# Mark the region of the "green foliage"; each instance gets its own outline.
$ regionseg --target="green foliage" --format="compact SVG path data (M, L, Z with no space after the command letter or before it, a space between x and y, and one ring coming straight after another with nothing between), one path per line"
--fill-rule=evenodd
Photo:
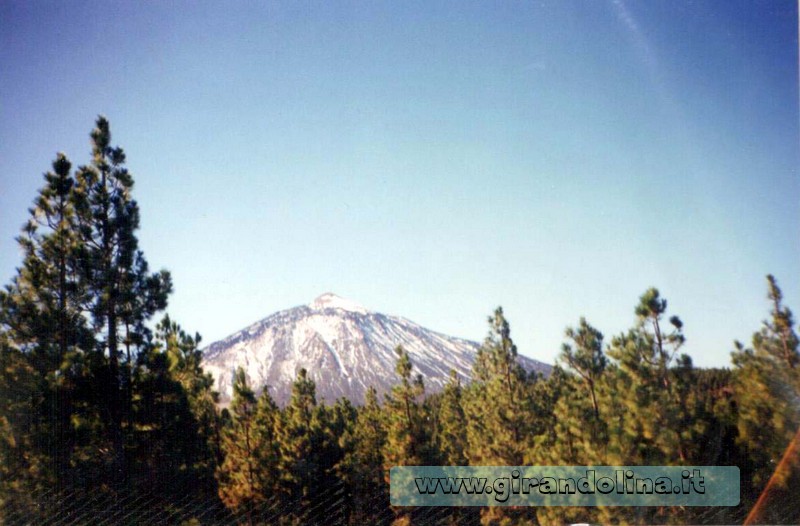
M387 438L385 456L386 477L388 478L388 469L394 466L413 465L424 465L430 454L430 438L424 423L425 417L421 403L424 392L424 384L421 374L412 379L412 366L408 353L399 345L396 350L398 357L396 368L399 382L386 397L386 422Z
M36 517L37 504L34 495L53 480L46 463L48 459L36 448L36 442L40 436L36 431L39 423L38 400L32 397L37 395L37 375L23 354L7 345L0 334L0 398L3 402L0 406L0 508L2 515L11 520Z
M395 466L403 466L426 465L433 462L436 455L427 423L430 417L422 403L425 390L422 374L412 378L413 365L408 354L401 345L394 349L398 357L396 367L396 371L399 381L386 396L384 415L386 430L386 443L384 451L384 476L388 485L389 479L389 470ZM413 515L413 510L395 508L395 524L407 524Z
M489 332L482 347L478 351L472 372L473 382L464 394L464 404L468 448L465 455L471 465L496 465L521 466L538 433L544 431L545 423L536 419L544 414L537 386L538 378L529 376L517 361L517 349L511 337L510 326L504 315L502 308L498 307L492 316L488 318ZM524 523L532 519L533 510L512 510L508 508L490 508L483 513L481 519L482 523Z
M751 498L755 498L764 487L775 466L783 454L789 441L800 426L800 375L798 345L792 313L782 302L782 294L774 277L768 275L768 299L771 306L770 317L752 337L752 348L746 348L738 341L732 355L735 379L734 390L738 413L739 444L743 448L747 461L742 467L752 478L752 485L747 489Z
M612 339L608 354L616 363L615 374L611 380L610 392L614 393L619 403L611 415L614 426L611 431L610 460L621 465L663 465L674 462L672 454L676 452L681 463L686 461L685 448L678 433L679 406L671 368L675 355L684 342L682 323L675 315L668 319L673 328L671 332L664 332L662 325L668 302L661 298L658 290L650 288L641 298L635 310L637 322L634 328Z
M278 490L285 501L291 503L290 514L298 524L318 523L330 511L311 505L323 490L334 486L336 465L341 459L341 451L338 444L338 434L343 431L352 415L349 408L341 403L331 412L324 406L317 405L315 382L309 378L305 369L301 369L293 385L291 399L277 421L276 435L279 451L278 468L280 475Z
M510 335L510 327L501 308L497 308L489 319L490 331L483 345L478 351L472 374L475 382L467 392L465 399L465 411L468 417L467 431L469 447L467 455L471 465L522 465L525 449L525 437L531 436L533 424L533 404L527 374L517 362L517 349Z
M357 410L354 422L347 426L341 437L340 445L344 455L336 467L337 474L347 489L348 507L351 511L349 521L353 524L377 524L390 515L388 505L388 485L384 476L384 455L387 439L387 434L382 410L378 403L377 394L374 388L370 387L367 391L364 405Z
M156 337L157 353L163 353L166 357L169 377L180 385L180 390L185 397L190 412L192 428L184 430L189 434L183 435L182 441L191 443L191 454L195 468L202 471L205 478L211 475L220 456L220 422L216 408L219 401L218 393L213 390L214 380L210 373L205 373L201 367L202 353L198 348L202 337L198 334L191 336L184 332L177 323L172 321L167 314L156 328Z
M48 501L78 494L99 500L150 494L151 510L175 510L170 502L190 486L207 479L216 460L201 429L217 417L214 409L197 401L210 395L210 382L200 371L196 338L176 337L193 363L173 366L167 354L178 355L175 342L156 341L147 325L154 314L165 308L171 285L168 272L150 273L136 237L139 221L138 208L131 195L133 179L124 167L125 156L120 148L111 148L108 122L100 116L92 136L94 161L74 174L65 154L58 154L35 201L18 241L24 257L16 276L0 295L0 439L5 473L0 488L3 515L25 517L26 521L47 522L58 509ZM196 422L204 411L205 425ZM129 521L135 514L124 512Z
M248 383L243 369L239 368L235 373L233 385L233 398L230 408L230 422L223 430L221 443L224 460L217 470L217 478L219 482L219 495L225 505L235 511L247 513L248 521L252 522L254 513L258 507L273 503L274 499L272 492L277 470L277 449L273 433L278 412L266 389L258 401Z
M581 317L578 329L568 328L565 333L567 338L573 341L573 345L565 343L562 348L561 360L580 377L591 402L594 421L600 421L600 414L597 396L597 384L607 365L607 359L602 349L603 339L602 333L590 325L585 319Z
M460 379L455 371L451 369L449 380L444 389L440 398L440 406L438 416L438 432L435 439L443 464L457 466L468 464L466 453L468 448L466 428L467 422L463 406L463 389Z

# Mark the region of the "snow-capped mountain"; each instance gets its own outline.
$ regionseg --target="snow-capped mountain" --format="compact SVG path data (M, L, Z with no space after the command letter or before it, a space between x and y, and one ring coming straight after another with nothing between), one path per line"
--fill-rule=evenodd
M205 349L203 368L214 376L222 401L226 402L232 395L232 377L236 367L243 367L251 386L259 391L266 385L276 402L283 405L290 399L292 381L302 367L316 383L318 400L333 402L336 398L345 397L356 403L361 403L369 386L374 386L381 397L398 381L395 372L396 356L394 349L401 344L409 354L416 373L423 375L427 392L438 391L444 386L452 368L464 379L468 379L479 343L448 336L426 329L404 318L372 312L352 301L327 293L317 298L310 304L278 312L220 341L211 344ZM527 369L549 374L551 366L520 356L520 362Z

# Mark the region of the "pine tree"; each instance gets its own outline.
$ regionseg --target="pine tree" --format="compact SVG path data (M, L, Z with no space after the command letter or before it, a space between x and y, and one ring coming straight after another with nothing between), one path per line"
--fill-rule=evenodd
M497 308L493 316L489 318L490 332L477 354L473 369L473 381L465 407L468 418L468 458L471 465L522 465L526 447L524 442L532 436L531 403L527 374L517 361L517 349L510 335L510 327L501 308Z
M438 413L438 430L436 438L437 447L441 460L445 465L458 466L464 466L468 465L467 452L468 447L466 429L467 422L463 407L463 389L457 372L451 369L449 380L445 386L440 398L440 405Z
M351 511L348 523L356 525L384 523L391 515L388 505L389 499L388 488L383 474L384 462L384 450L386 445L387 435L383 420L383 413L378 403L376 390L371 386L366 392L364 405L358 409L355 423L342 434L340 442L343 453L343 457L336 467L336 472L347 488L348 498L348 507Z
M322 468L326 478L332 483L338 483L332 479L339 479L336 475L337 467L343 459L345 452L341 445L341 438L346 434L352 432L357 420L358 410L348 398L337 398L333 406L322 404L318 407L321 413L320 419L323 423L323 439L322 443L323 457Z
M120 147L112 147L109 122L101 116L91 134L93 159L90 165L80 167L77 174L77 185L74 192L75 214L80 233L82 266L81 275L89 295L89 311L97 337L96 351L108 358L106 370L98 372L104 379L109 427L113 444L113 465L115 474L124 475L126 468L124 429L128 429L123 420L130 418L135 357L150 335L145 323L157 312L164 309L172 287L169 273L165 271L151 274L143 254L139 249L136 234L140 221L138 205L132 197L133 178L125 167L125 153Z
M602 333L590 325L585 318L581 318L577 329L570 328L566 329L566 337L573 341L573 345L564 344L562 348L561 359L570 369L580 377L591 403L594 419L600 421L600 411L597 396L597 385L605 369L607 362L602 346L603 342L603 337Z
M253 524L255 511L266 502L269 488L265 483L263 473L270 474L269 465L265 467L260 460L266 452L268 462L273 449L272 422L266 420L276 412L276 406L270 401L268 394L262 394L262 402L257 402L253 391L248 384L244 370L240 367L235 373L233 385L233 398L229 412L231 420L229 426L224 429L222 435L222 448L224 460L217 470L217 478L219 482L219 496L227 507L238 513L245 513L249 524ZM262 413L261 422L256 413ZM262 405L259 412L257 405Z
M498 307L489 319L489 334L477 354L472 373L473 382L465 392L464 407L467 420L467 455L470 465L479 466L503 465L508 466L521 466L535 441L536 433L542 432L549 423L536 420L552 411L539 404L538 396L544 393L536 388L538 377L529 377L517 360L517 349L511 337L510 327L502 309ZM500 522L509 524L528 523L533 519L534 509L514 510L509 508L494 507L481 510L481 520L485 525Z
M187 395L182 385L171 373L169 355L157 345L149 345L138 357L139 366L134 369L131 384L133 399L126 421L126 459L125 485L127 493L149 501L149 509L176 509L175 503L183 500L189 490L200 496L214 495L210 488L209 473L201 468L204 459L205 445L200 443L198 425ZM137 521L148 522L148 511L141 509L130 510Z
M290 402L283 410L277 424L276 436L279 449L278 463L280 475L279 491L285 502L289 502L289 509L296 523L307 524L319 523L327 511L312 504L333 496L333 490L328 483L333 466L328 457L339 455L328 433L328 415L324 408L317 405L315 381L308 377L306 369L300 369L293 385Z
M742 477L752 479L752 486L748 488L747 498L753 499L762 489L795 432L800 428L800 374L798 366L798 338L794 328L793 316L789 308L783 305L781 291L774 277L768 274L768 299L771 305L770 318L764 322L762 328L752 336L752 348L746 348L738 341L732 357L735 368L735 396L738 409L738 419L739 443L745 450L748 460Z
M617 366L613 370L611 389L622 403L614 408L614 413L609 416L615 427L611 432L614 438L608 446L616 452L608 461L647 465L665 465L673 462L686 460L685 448L678 433L679 405L671 372L674 357L684 342L682 331L683 324L676 315L668 319L674 330L665 333L662 326L667 307L667 301L661 297L657 289L651 288L642 295L636 309L637 322L634 328L613 339L608 353L616 362Z
M433 450L427 426L424 425L426 418L422 404L425 391L422 375L412 376L413 365L408 354L401 345L394 349L398 357L395 370L399 381L386 396L384 408L386 431L386 446L384 452L384 475L387 485L389 481L389 472L392 467L399 466L427 465L433 456ZM395 524L407 524L412 519L413 511L405 508L395 508Z
M278 490L279 481L281 474L279 470L280 462L280 450L276 430L281 417L280 410L265 385L257 401L254 425L254 434L257 440L255 455L257 462L257 476L259 480L258 484L262 491L262 500L258 511L260 519L268 521L275 516L276 510L280 512L282 504Z
M570 342L563 345L559 361L565 365L566 369L557 366L548 381L550 390L559 394L554 410L554 433L540 449L545 456L538 461L544 463L578 465L603 464L607 435L607 430L601 405L605 388L605 373L608 362L602 349L603 335L582 317L577 329L569 328L564 332Z
M4 295L4 306L10 337L29 353L41 375L51 374L61 366L69 351L87 343L87 333L82 315L85 296L83 285L75 276L80 246L77 236L73 198L74 179L71 173L71 163L63 153L59 153L52 164L53 170L44 174L45 183L29 212L31 217L17 240L24 253L23 265Z
M566 371L557 366L548 381L553 392L557 392L559 396L554 408L554 433L547 446L540 449L546 452L547 458L541 461L554 464L581 465L603 464L607 439L607 429L601 404L606 386L606 369L608 361L603 351L603 335L582 317L577 328L567 328L565 335L570 342L563 344L559 361L565 365Z
M582 378L576 372L568 372L556 365L548 378L535 384L540 414L536 422L544 427L534 438L525 460L525 465L604 465L604 420L595 416L591 397ZM536 509L536 516L539 524L559 524L598 522L595 508L556 507L540 507ZM596 396L600 405L602 399L603 379L599 374L595 379ZM600 415L605 414L601 406Z
M205 373L201 367L202 353L199 348L201 337L197 332L193 337L183 331L180 326L166 315L157 326L157 336L158 345L168 357L171 376L180 383L189 400L193 412L201 425L202 441L214 444L217 431L216 405L218 401L218 393L213 390L214 380L210 373Z
M386 477L390 468L394 466L415 465L424 465L424 461L429 451L428 437L423 426L423 417L421 403L424 392L424 385L421 374L412 379L413 366L408 353L399 345L395 350L398 357L396 369L400 382L392 388L391 393L387 394L385 410L387 421L387 446L385 454Z
M642 295L635 309L636 323L632 329L612 339L607 355L614 361L607 367L607 398L605 414L608 430L607 464L612 465L668 465L683 464L688 461L687 448L681 425L683 419L678 387L675 380L675 358L685 339L682 332L683 324L676 315L669 318L670 330L665 330L664 321L667 310L667 300L661 297L658 289L650 288ZM622 520L637 522L665 522L674 510L664 508L632 508L614 514ZM681 369L692 368L687 357L681 357ZM600 520L604 522L611 518L600 514Z
M131 196L133 181L124 166L125 156L120 148L111 148L108 122L101 116L92 135L94 159L90 166L79 168L75 176L65 154L58 154L30 211L30 218L18 240L23 252L23 262L12 282L0 294L0 386L0 407L0 437L3 465L13 468L0 484L0 500L11 507L35 505L40 513L27 519L46 523L59 508L50 504L71 494L75 500L113 498L124 491L126 503L153 497L150 476L180 473L186 478L214 468L198 419L214 420L210 378L201 373L197 338L191 339L172 326L169 343L155 340L147 324L154 313L164 308L171 285L168 272L150 273L135 236L139 221L138 207ZM152 513L166 512L177 492L168 490L151 502ZM145 520L148 512L118 507L118 520ZM77 506L64 521L84 521Z
M800 363L800 353L798 353L798 337L794 329L795 322L791 310L783 305L783 295L774 276L768 274L768 298L771 304L771 319L764 322L763 328L753 336L753 345L755 349L771 357L783 366L791 370L797 368Z
M39 494L53 479L49 476L50 458L39 446L37 429L41 416L38 412L41 394L39 378L25 355L9 345L5 332L0 332L0 400L4 402L0 406L0 519L9 523L21 523L40 518Z
M467 451L469 447L467 437L467 419L464 409L465 389L457 372L451 369L448 381L441 393L436 393L426 397L424 405L427 412L434 416L434 430L432 439L434 443L436 464L452 466L468 466ZM467 507L452 507L441 510L437 515L442 524L458 525L463 524L477 524L479 519L479 509Z
M198 347L201 340L200 335L190 336L166 315L156 327L156 342L147 364L153 364L156 357L163 357L163 373L168 375L163 384L172 383L171 390L179 407L170 409L171 405L166 405L160 412L171 411L176 442L170 445L173 449L180 449L179 469L189 478L196 489L213 490L214 470L220 458L220 423L216 409L219 394L213 391L214 380L210 374L204 372L201 366L202 354ZM152 389L158 393L160 385ZM145 440L145 448L150 447Z
M18 470L20 481L28 480L26 500L34 498L38 491L66 491L77 477L72 465L78 464L72 445L78 439L74 423L78 418L77 384L83 382L84 370L81 353L91 345L91 335L82 316L85 297L82 282L74 276L81 242L77 237L73 202L74 179L71 173L71 162L60 152L52 164L52 171L44 174L45 184L29 210L30 218L17 240L23 252L23 262L12 282L0 294L0 330L2 334L4 360L8 365L0 370L0 384L8 386L9 414L0 416L6 422L7 444L26 448L15 452L28 468ZM27 415L20 421L21 413L13 411L13 400L21 400L22 396L29 399L24 405Z

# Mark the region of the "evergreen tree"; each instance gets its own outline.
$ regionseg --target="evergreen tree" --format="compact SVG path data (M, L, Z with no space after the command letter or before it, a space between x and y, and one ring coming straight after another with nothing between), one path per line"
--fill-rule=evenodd
M193 482L207 480L215 462L212 422L216 420L211 380L200 368L199 337L190 338L168 321L154 340L147 324L154 313L164 308L171 285L168 272L150 273L135 236L139 221L138 208L131 195L133 179L124 167L125 156L120 148L111 148L108 122L101 116L92 135L94 159L90 166L79 168L75 177L66 155L58 154L30 211L30 218L18 240L23 252L23 262L12 282L0 293L0 447L1 460L0 500L6 510L28 510L27 521L46 522L62 511L57 504L69 494L78 504L58 521L83 522L92 511L79 505L82 500L100 503L124 494L120 507L103 507L107 520L143 520L176 509L180 484L169 484L165 476ZM140 499L150 502L148 511L126 507Z
M603 465L605 445L605 424L603 419L595 416L591 396L583 379L576 372L569 372L556 365L547 380L537 383L536 386L541 388L540 404L551 408L551 414L539 417L537 420L546 422L545 430L536 436L525 460L527 465ZM539 524L560 524L598 522L596 508L540 507L535 510ZM594 386L599 405L602 400L603 379L599 374L595 379Z
M238 513L245 513L249 524L253 524L255 510L266 502L268 490L261 472L264 467L259 459L265 451L269 455L272 449L271 422L259 422L257 416L257 402L253 391L248 384L244 370L240 367L235 373L233 385L233 399L229 410L230 423L222 432L222 450L224 454L224 460L217 470L217 478L219 482L219 496L227 507ZM275 407L266 394L261 396L266 398L260 403L264 414L274 414Z
M180 408L171 409L176 443L167 447L183 450L178 468L187 475L196 489L213 490L214 470L220 459L220 424L216 408L219 394L213 391L214 380L210 374L204 372L201 366L202 354L198 348L201 338L199 334L192 336L184 332L178 324L166 315L156 328L156 342L149 363L153 363L152 357L163 356L164 371L173 383L172 389L174 397Z
M267 522L281 511L282 501L277 490L281 474L279 470L280 452L276 431L281 415L280 410L269 393L268 386L264 386L257 401L254 425L254 434L257 440L255 455L257 462L257 476L259 480L258 486L262 488L263 498L259 507L259 517Z
M364 405L358 409L355 423L342 434L340 442L344 455L336 468L337 474L347 488L348 496L348 506L351 511L348 523L356 525L365 524L375 524L385 522L391 515L388 505L389 499L388 487L383 474L384 464L384 452L386 445L387 435L383 420L383 413L378 403L376 390L371 386L366 392Z
M330 440L328 415L324 408L317 405L315 382L309 378L306 369L301 369L292 387L292 395L289 403L282 412L277 424L276 436L279 447L279 456L278 463L280 475L279 490L285 501L290 503L288 509L297 524L314 524L322 522L326 514L331 512L313 504L334 496L330 480L338 452L334 450L334 442Z
M63 153L59 153L52 164L53 170L44 174L45 183L29 212L30 218L17 240L24 254L22 266L2 297L7 329L13 342L29 355L42 377L53 373L60 367L70 351L88 343L88 336L83 317L83 304L86 299L83 284L75 275L81 245L77 235L73 202L74 179L71 173L71 163Z
M614 338L604 354L602 334L582 318L577 327L567 329L559 363L547 380L526 373L519 363L509 324L499 307L489 319L490 333L476 356L471 384L463 386L453 371L443 392L426 397L421 375L414 375L409 354L398 346L397 381L381 408L373 388L360 408L341 398L332 407L316 403L316 386L304 369L298 372L287 408L279 409L265 388L257 399L241 368L235 372L232 406L218 414L212 377L201 370L200 335L190 336L167 316L150 332L152 315L165 308L172 281L166 271L151 273L135 236L140 219L122 149L112 146L108 122L100 116L92 133L93 161L73 174L70 160L58 153L18 240L24 258L14 278L0 294L0 519L5 522L179 522L187 517L194 497L214 509L216 494L233 513L215 517L224 522L244 516L249 523L337 524L437 522L455 524L478 519L477 510L390 509L388 501L388 469L394 466L439 464L460 465L635 465L738 465L742 468L743 506L735 510L615 508L484 509L479 514L483 523L626 522L738 521L760 494L773 493L784 504L778 513L756 516L794 523L800 516L792 491L800 474L796 453L788 447L800 427L800 345L793 316L773 275L767 277L770 314L748 348L737 342L732 357L735 370L695 368L688 356L678 354L684 342L681 320L667 315L667 301L651 288L638 299L635 327ZM92 502L107 515L89 518L81 505ZM63 495L74 495L75 507L63 506Z
M440 398L440 406L438 414L438 430L436 440L441 461L446 465L457 466L468 466L467 453L468 447L466 429L466 418L463 407L463 389L456 371L451 370L449 380L445 386Z
M781 291L774 277L768 275L768 299L771 305L770 317L752 337L752 348L746 348L738 341L732 357L735 368L735 397L738 409L738 420L739 442L745 451L747 463L743 468L743 478L751 478L752 486L747 488L747 497L752 500L761 492L794 434L800 427L800 371L798 367L798 338L794 328L793 316L789 308L783 305Z
M399 381L386 396L384 410L386 426L386 446L384 452L384 476L388 485L390 468L397 466L405 466L426 465L433 456L431 438L425 425L426 416L422 404L422 400L425 390L422 375L412 376L413 365L408 354L401 345L394 349L398 357L395 370ZM402 508L395 508L395 524L407 524L412 520L413 510Z
M771 304L770 320L765 321L761 331L753 335L753 347L771 356L781 364L791 370L795 369L800 363L800 355L798 351L798 337L794 329L795 322L791 310L783 305L783 295L774 276L770 274L767 278L768 284L768 298Z
M49 476L50 458L39 446L36 430L38 425L41 392L37 374L24 354L9 345L5 333L0 332L0 424L0 519L11 523L28 521L41 518L38 495L53 479Z
M581 318L577 329L570 328L566 329L566 337L572 340L573 344L564 344L562 348L561 359L570 369L580 377L591 403L594 420L599 421L600 413L597 397L597 384L607 365L607 360L602 348L603 340L603 334L586 322L585 318Z
M157 331L156 335L159 347L166 353L169 363L169 369L172 377L181 384L200 426L201 441L209 443L212 448L212 452L216 457L215 447L218 447L218 425L216 407L218 400L218 393L213 390L214 380L210 373L205 373L202 368L202 352L198 349L202 338L199 334L191 336L183 331L180 326L167 315L157 326Z
M468 440L469 446L467 456L471 465L522 465L526 448L525 441L532 436L532 410L527 374L517 361L517 349L510 335L510 327L501 308L497 308L493 316L489 318L490 332L477 354L472 375L474 383L465 404L465 410L468 417Z
M73 466L86 467L75 456L74 446L80 434L75 425L81 418L76 386L84 382L85 366L82 354L92 341L82 314L85 291L82 282L75 277L80 243L77 237L73 201L74 179L71 173L71 162L60 152L52 164L52 170L44 174L45 184L29 210L30 218L17 240L23 252L23 262L12 282L0 294L0 328L5 366L0 371L0 383L8 397L8 405L0 411L0 421L5 421L4 431L9 463L19 467L18 496L30 502L41 491L65 491L79 478Z
M544 393L536 388L537 376L529 377L517 360L517 349L511 337L510 326L504 315L502 308L498 307L488 320L490 328L488 336L477 354L472 373L473 383L465 393L464 406L467 423L467 455L470 465L479 466L495 465L516 466L524 465L526 455L534 444L537 432L543 431L548 423L539 422L543 427L537 427L537 417L545 416L547 409L538 404L537 396ZM481 520L485 525L500 522L507 524L528 523L534 518L534 509L515 510L509 508L493 507L481 511Z
M675 357L685 340L682 332L683 324L677 316L669 317L670 331L663 325L667 310L667 300L661 297L658 289L650 288L642 295L635 309L636 325L629 331L612 339L608 354L615 362L607 367L608 395L605 411L608 431L607 464L612 465L674 465L688 462L685 430L681 428L683 410L675 380ZM674 510L663 508L634 508L617 511L611 516L600 514L599 520L605 522L615 516L622 520L636 522L664 522ZM681 361L684 375L691 367L689 359L682 356Z
M423 417L421 403L424 392L424 384L421 374L412 379L413 366L408 353L399 345L395 351L398 357L396 371L400 381L386 397L386 405L387 445L385 456L386 477L388 478L388 469L394 466L415 465L424 465L424 460L429 452L428 437L423 425Z
M113 446L113 467L118 475L124 475L126 462L124 429L131 429L123 421L130 417L132 398L132 381L135 353L141 351L150 334L145 323L157 312L164 309L172 287L169 272L150 273L147 262L139 248L136 233L140 221L138 205L132 197L133 178L125 167L125 153L120 147L112 147L109 123L104 117L99 117L91 134L93 159L90 165L80 167L77 174L77 185L74 192L75 214L81 241L81 275L89 296L88 308L97 337L96 351L108 358L106 369L97 373L98 381L102 376L106 395L108 420ZM124 356L124 368L119 364Z
M613 339L608 353L616 362L610 388L620 402L609 417L613 423L612 439L609 445L615 454L608 460L619 464L663 465L678 461L686 462L685 448L678 433L679 406L670 369L677 352L684 342L682 331L683 324L676 315L668 319L674 330L665 333L662 326L667 307L667 301L661 297L657 289L651 288L642 295L635 310L637 318L636 326L628 332Z
M556 367L548 381L551 391L559 394L554 410L553 435L538 449L544 453L539 462L551 464L582 465L604 464L607 430L601 403L605 386L605 374L608 361L603 351L603 335L582 317L577 328L568 328L564 334L570 342L563 344L559 360L566 366L566 370Z

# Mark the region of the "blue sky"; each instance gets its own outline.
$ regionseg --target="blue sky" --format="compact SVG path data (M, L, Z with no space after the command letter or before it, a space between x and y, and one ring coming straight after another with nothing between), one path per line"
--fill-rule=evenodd
M798 221L800 215L797 2L617 2L233 2L0 2L0 279L7 283L21 259L13 239L56 151L64 151L78 164L89 161L88 134L98 113L110 118L114 142L126 149L142 213L141 244L153 268L169 267L176 283L169 311L184 327L211 342L277 310L304 303L329 290L380 311L398 314L445 333L481 340L486 331L485 318L497 304L504 306L521 353L550 362L557 355L565 329L583 315L609 337L631 326L638 295L656 285L685 323L687 351L699 365L728 365L732 339L747 340L767 313L764 274L776 274L790 306L800 311Z

